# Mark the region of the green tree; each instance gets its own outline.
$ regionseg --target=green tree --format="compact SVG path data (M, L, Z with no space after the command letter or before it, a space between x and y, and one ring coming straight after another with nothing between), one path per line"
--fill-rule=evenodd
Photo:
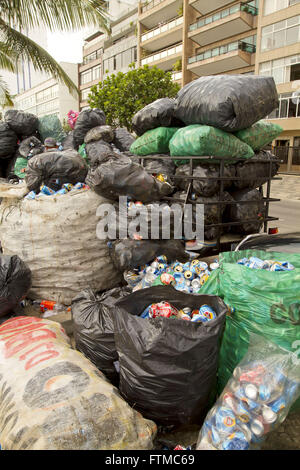
M140 68L136 69L134 64L130 64L130 70L126 73L120 72L109 76L97 85L91 88L91 92L88 101L91 108L99 108L103 110L106 116L106 121L108 125L125 127L132 132L132 119L135 113L147 105L160 98L167 97L171 98L176 96L180 88L180 86L172 81L172 76L170 72L166 72L156 67L151 68L147 65Z
M23 57L30 60L35 70L45 72L62 81L66 84L70 92L74 94L78 93L77 87L58 63L53 59L51 55L36 43L21 32L33 28L43 26L52 31L74 31L89 26L97 26L108 30L108 19L104 0L0 0L0 69L16 72L18 63ZM0 105L5 106L13 105L7 84L0 75Z

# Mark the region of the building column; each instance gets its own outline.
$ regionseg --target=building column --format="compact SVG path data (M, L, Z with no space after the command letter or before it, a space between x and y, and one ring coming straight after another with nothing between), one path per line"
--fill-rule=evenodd
M287 170L288 172L292 171L292 165L294 149L293 150L294 144L294 137L293 135L290 139L289 150L288 155Z
M182 65L182 86L183 86L192 81L193 77L193 73L187 70L188 58L194 54L196 48L192 40L188 39L189 25L196 21L198 15L195 9L189 5L189 0L183 0L183 37L182 44L183 42Z

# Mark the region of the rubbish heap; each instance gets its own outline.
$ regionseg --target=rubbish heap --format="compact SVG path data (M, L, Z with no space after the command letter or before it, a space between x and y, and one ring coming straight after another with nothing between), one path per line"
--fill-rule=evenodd
M41 120L19 111L8 112L0 126L0 161L6 178L9 172L2 161L12 162L17 153L27 159L26 177L21 184L0 184L1 253L0 263L0 317L15 312L16 305L27 297L47 310L71 305L76 351L72 350L63 329L50 320L29 317L11 318L0 326L0 351L8 360L0 361L0 377L5 406L0 409L0 423L12 421L11 407L22 410L8 427L0 428L0 442L8 449L152 449L158 425L201 424L212 405L200 434L198 448L245 449L261 444L261 437L285 418L290 407L299 395L298 379L290 373L291 347L289 339L296 337L295 327L270 323L284 306L294 322L296 286L299 281L298 257L248 252L226 254L209 265L187 252L184 237L175 237L175 219L171 220L169 233L164 233L163 222L170 214L172 202L204 204L205 240L214 239L219 232L220 212L223 221L239 223L228 228L241 234L256 232L261 228L264 210L263 196L259 188L279 171L275 157L264 149L283 129L261 120L279 104L274 79L267 77L225 75L201 78L183 87L175 100L164 98L148 105L134 116L133 125L137 140L125 129L108 126L102 109L87 109L76 115L71 111L72 131L61 139L62 148L44 153L42 144L51 128L57 139L62 135L53 118ZM249 348L249 332L264 336L262 347L251 350L240 367L236 368ZM12 399L5 387L14 389L10 372L12 368L18 385ZM156 204L161 204L161 213L153 226L151 214ZM108 240L99 236L105 224L113 236ZM217 390L221 393L233 372L234 377L215 405ZM252 287L265 290L260 296L250 291ZM147 214L143 224L138 217L143 210ZM34 415L28 426L28 407ZM220 177L220 161L224 163L224 175ZM245 291L242 278L249 280ZM288 303L282 305L282 291ZM150 237L154 228L159 237ZM108 216L108 208L115 210Z

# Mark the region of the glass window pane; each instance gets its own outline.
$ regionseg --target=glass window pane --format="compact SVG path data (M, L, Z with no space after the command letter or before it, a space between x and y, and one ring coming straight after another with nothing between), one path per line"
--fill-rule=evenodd
M294 43L298 42L299 32L299 26L294 26L296 27L289 28L287 29L286 34L286 45L294 44Z
M273 25L274 27L274 31L278 31L286 28L286 22L285 20L283 21L278 22Z
M280 31L278 31L274 33L273 37L274 45L273 47L275 48L279 48L284 46L285 44L285 37L286 31L284 30Z
M279 84L284 82L284 67L280 67L282 68L277 68L273 69L273 77L275 81L276 84Z
M288 27L293 26L299 24L299 16L294 16L296 17L288 18L287 21L287 25Z
M297 102L298 100L294 98L291 98L289 101L288 117L290 118L292 117L296 117L297 109Z
M280 110L279 117L282 118L287 118L288 106L288 100L284 99L286 100L281 100L280 105Z

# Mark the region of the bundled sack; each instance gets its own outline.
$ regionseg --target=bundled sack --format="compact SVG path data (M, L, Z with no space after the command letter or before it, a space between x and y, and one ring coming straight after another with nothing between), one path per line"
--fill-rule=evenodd
M260 450L268 434L284 422L293 403L300 394L300 374L299 361L295 362L293 354L256 335L251 335L251 345L245 356L235 369L221 396L206 418L200 433L197 445L197 450ZM249 392L258 395L252 403L248 396Z
M117 389L111 385L100 371L79 352L71 348L70 341L59 323L34 317L18 317L7 321L0 326L0 393L1 397L0 422L0 442L3 450L130 450L149 450L153 448L153 441L156 431L155 423L146 420L122 399Z
M146 417L150 417L161 424L177 424L198 423L205 415L215 384L221 335L223 330L227 307L219 297L184 294L168 286L157 286L138 291L117 302L113 318L115 330L115 342L120 364L120 392L127 402L131 404ZM164 318L145 319L138 316L150 305L165 300L180 310L185 307L198 308L204 304L210 305L218 315L215 320L205 323L193 323L181 320Z
M87 289L82 292L72 300L72 314L74 337L77 350L84 354L110 381L113 384L117 386L119 378L118 369L118 356L115 348L114 333L114 328L112 318L114 312L113 308L116 302L125 296L131 294L131 289L127 287L109 290L100 295L96 295L91 289Z
M205 76L193 81L182 88L178 93L174 113L175 117L183 121L186 125L195 124L202 124L212 126L228 132L233 132L248 128L261 119L265 118L269 114L278 107L278 95L275 83L273 77L241 75L216 75L214 76Z
M114 138L113 143L119 151L123 152L127 152L129 151L131 146L135 140L135 138L130 134L126 128L116 128L114 131Z
M207 197L203 196L193 196L193 202L196 204L200 204L204 205L204 236L205 240L211 240L217 237L219 231L217 227L208 227L219 222L219 207L220 205L220 216L222 217L227 207L226 201L231 202L232 198L229 193L224 191L221 196L219 194L217 195ZM185 191L177 191L172 197L176 200L180 200L185 202L187 194ZM195 224L196 222L196 209L193 205L192 216L192 223ZM219 205L218 203L219 200L225 201ZM221 228L221 233L224 233L224 228ZM210 204L214 201L216 204ZM188 205L192 202L188 201Z
M168 262L176 261L185 262L189 261L189 256L185 249L184 243L180 240L170 240L166 241L162 240L140 240L125 239L121 240L117 240L111 243L110 248L110 255L116 269L121 272L140 267L154 260L157 256L164 255L167 257Z
M241 130L235 133L236 137L248 145L256 152L257 152L270 143L283 132L283 128L277 124L262 120L254 124L249 128Z
M255 155L255 158L259 160L254 162L251 159L245 162L236 164L236 176L244 179L240 181L234 181L234 186L237 190L246 188L250 189L254 189L259 187L267 182L270 176L273 177L277 174L280 167L280 164L276 161L276 157L270 151L266 151L262 150L260 153ZM271 166L271 174L270 171L270 164Z
M17 148L17 143L18 139L16 134L10 127L7 122L0 122L0 159L4 159L9 158L14 154Z
M163 154L169 152L169 143L172 138L179 128L177 127L160 127L155 129L148 131L140 137L134 141L130 148L130 152L135 155L144 156L155 154Z
M95 127L90 130L89 130L84 139L84 143L88 144L91 142L104 141L110 143L112 143L114 139L114 131L111 126L105 125L101 126L99 126Z
M66 137L63 141L62 143L63 147L63 150L71 149L75 149L74 140L73 131L70 131Z
M76 150L84 141L85 136L88 132L90 130L95 127L105 125L106 119L104 112L100 109L97 108L93 109L89 109L81 111L76 121L74 129L74 142Z
M142 166L133 162L128 156L111 153L102 159L102 164L91 166L86 179L86 183L98 194L109 199L115 200L122 196L127 196L136 201L140 201L146 203L155 200L159 200L165 196L173 192L173 188L169 183L159 181L147 173Z
M230 158L241 159L241 160L248 159L254 156L253 150L246 144L238 139L232 134L223 131L214 127L201 125L192 125L179 129L171 139L169 145L171 156L211 156L230 159ZM188 160L179 160L174 160L176 165L180 165L188 162Z
M63 184L68 183L76 184L78 182L84 182L88 171L86 163L78 153L74 150L66 150L59 152L46 152L41 155L35 156L28 161L28 166L25 179L27 186L30 191L38 192L42 183L54 190L59 190Z
M25 297L31 286L31 272L27 265L16 255L10 256L0 255L0 317L12 312L19 302Z
M66 136L64 132L60 121L57 115L47 115L40 118L39 119L38 129L42 142L44 142L46 138L50 137L54 138L57 142L63 142Z
M35 200L27 199L17 200L17 197L22 197L27 190L20 185L6 185L9 189L0 187L0 195L3 199L0 208L1 232L1 241L3 253L8 255L17 254L29 265L32 273L32 287L28 296L32 299L48 299L67 305L71 304L71 299L88 286L96 291L112 288L118 285L122 276L117 272L110 258L106 240L97 238L97 228L99 220L96 214L100 206L109 202L90 190L78 190L56 196L42 196Z
M175 100L170 98L161 98L149 104L139 111L133 116L132 123L132 127L135 132L139 136L143 135L146 131L160 127L165 127L182 125L183 124L174 118L174 112Z
M8 123L9 127L19 136L30 136L34 134L38 129L39 120L37 116L33 114L13 109L7 111L4 116L4 120Z
M99 165L102 161L104 159L108 158L113 152L112 148L110 144L102 140L100 140L95 142L91 142L87 144L82 144L85 145L85 149L86 155L91 166L93 167Z
M207 197L211 197L220 191L220 181L215 179L209 179L212 178L216 178L220 177L220 166L209 164L204 165L198 165L193 169L192 176L206 179L202 180L193 180L192 192L193 192L200 196ZM191 180L186 181L185 177L190 175L190 164L186 164L178 167L176 171L175 181L177 187L187 192ZM224 177L236 177L236 168L232 165L226 165L224 168ZM232 181L228 180L223 182L223 188L226 189L232 186Z
M241 224L230 227L230 232L232 233L245 234L258 233L263 225L262 220L265 212L265 208L262 195L259 190L255 189L251 190L246 189L230 193L234 200L242 204L230 204L227 208L224 216L227 222L241 222ZM249 201L249 203L244 203L244 201Z
M44 147L40 140L38 139L34 136L30 136L22 141L19 147L19 154L23 157L27 158L29 155L32 156L38 155L44 151Z
M260 335L267 341L271 341L291 352L297 352L300 335L300 324L299 320L300 304L299 294L300 290L300 255L296 254L273 252L268 252L257 250L246 250L237 252L222 253L220 257L220 270L216 271L202 288L205 293L218 295L223 298L224 302L235 308L235 312L230 314L227 318L225 331L222 344L219 371L219 392L223 390L233 371L247 351L249 344L249 334L254 333ZM236 263L241 259L247 257L256 257L262 260L288 261L296 268L291 271L280 272L257 269L252 269ZM300 410L300 400L297 404Z
M158 175L162 175L166 177L167 181L171 183L173 180L173 175L174 177L176 167L172 159L168 158L158 159L153 158L149 159L148 158L143 160L143 166L147 172L148 172L155 176ZM165 155L153 155L153 157L161 157L165 157Z

